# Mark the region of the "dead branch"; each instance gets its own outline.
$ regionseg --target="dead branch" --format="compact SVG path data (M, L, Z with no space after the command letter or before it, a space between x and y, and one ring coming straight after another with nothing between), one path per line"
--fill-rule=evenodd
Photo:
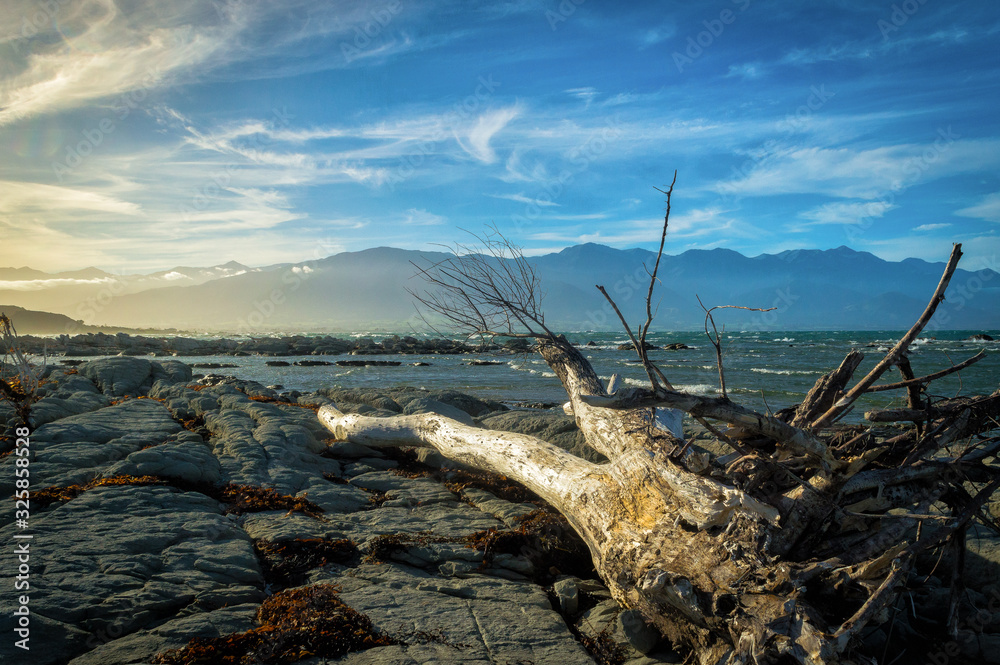
M942 370L920 377L908 379L894 383L878 385L874 385L868 388L865 392L877 392L893 390L926 384L943 377L959 371L981 360L986 357L985 351L980 351L978 354L958 364Z
M960 244L955 244L944 273L925 311L914 325L872 370L840 400L812 423L813 427L820 427L833 421L847 413L861 394L867 391L905 352L931 319L938 306L944 299L944 294L952 276L962 255Z
M1000 418L1000 394L916 404L928 426L885 439L870 432L843 441L832 427L891 365L899 363L940 302L962 251L956 246L930 304L914 326L860 383L845 390L863 356L852 351L836 370L818 379L790 422L737 405L726 397L704 397L675 391L644 352L653 310L651 300L667 230L671 185L658 258L652 270L645 321L635 334L605 291L646 368L652 388L607 391L588 360L563 337L544 326L536 277L521 254L493 235L494 253L461 252L420 272L436 290L420 301L444 320L482 334L515 334L537 338L539 352L561 381L586 442L610 461L591 464L533 437L481 430L435 415L376 418L342 414L330 405L320 410L320 419L337 437L372 445L430 445L455 460L504 474L528 486L562 512L591 549L596 569L620 604L637 609L670 641L690 647L702 665L777 662L805 665L840 665L856 661L850 654L863 627L881 620L912 572L917 553L938 547L965 529L1000 483L1000 474L988 463L1000 448L1000 437L988 437ZM678 409L692 415L736 451L739 459L706 465L702 455L678 455L678 440L652 426L657 406ZM940 372L916 379L904 369L904 387L928 385ZM707 420L726 422L748 438L733 440ZM985 481L987 486L971 500L964 484ZM706 333L711 322L721 360L721 337L707 308ZM962 442L976 434L988 436L975 447Z
M724 373L723 358L723 354L721 346L721 335L716 326L712 312L717 309L739 309L762 312L773 311L775 307L765 309L734 305L713 306L712 308L706 308L699 296L695 296L706 315L704 326L706 335L709 339L715 349L720 382L720 389L723 397L727 397L727 393ZM711 323L713 333L710 334L708 330L709 323Z

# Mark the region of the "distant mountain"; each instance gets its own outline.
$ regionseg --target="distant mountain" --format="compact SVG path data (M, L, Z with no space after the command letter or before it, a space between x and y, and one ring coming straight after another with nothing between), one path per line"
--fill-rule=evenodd
M11 321L18 335L54 335L90 331L79 321L75 321L64 315L29 310L19 307L7 305L0 305L0 313L5 314Z
M382 247L334 255L320 260L250 269L233 263L211 269L180 269L159 273L159 287L113 297L97 311L91 321L107 325L172 327L202 330L252 332L310 330L345 331L371 329L403 331L416 322L414 302L406 289L424 289L413 265L430 265L450 255ZM734 309L717 311L717 322L733 329L906 329L920 316L945 266L915 259L890 262L844 247L831 250L804 250L749 257L727 249L693 250L662 259L654 301L657 329L700 329L705 315L696 296L708 307L721 304L774 309L766 313ZM603 285L633 326L645 319L645 298L655 253L640 249L619 250L593 243L530 259L541 281L547 324L560 330L616 330L621 327L613 310L594 286ZM1000 275L989 270L976 273L960 270L954 276L948 300L940 306L937 326L952 329L1000 329ZM163 286L172 271L194 281L205 276L186 276L189 270L216 270L219 276L194 285L176 278L176 285Z
M117 275L92 267L74 271L48 273L28 268L0 268L0 301L27 308L61 313L93 325L101 320L101 314L109 303L118 297L171 286L192 286L260 270L256 268L249 268L236 262L230 262L219 266L204 268L179 267L150 274Z

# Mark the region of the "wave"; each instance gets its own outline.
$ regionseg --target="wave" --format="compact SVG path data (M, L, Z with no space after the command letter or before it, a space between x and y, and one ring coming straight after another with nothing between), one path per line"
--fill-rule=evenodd
M750 368L752 372L780 375L816 375L818 372L810 370L777 370L766 368Z

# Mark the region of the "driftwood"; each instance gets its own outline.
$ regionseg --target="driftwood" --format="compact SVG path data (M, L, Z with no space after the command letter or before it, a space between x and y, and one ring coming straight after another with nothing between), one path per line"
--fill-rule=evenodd
M912 570L917 553L958 540L997 485L1000 474L987 464L1000 442L983 434L997 428L1000 395L919 405L923 426L880 443L869 433L844 440L832 426L892 366L899 363L942 299L962 251L957 244L925 314L865 378L848 388L863 355L853 350L838 369L822 377L787 419L752 411L724 397L711 398L676 392L644 353L646 322L632 339L650 378L650 388L607 392L586 358L564 338L546 329L538 306L531 269L518 253L506 265L498 253L459 257L444 265L458 281L424 270L439 295L421 301L486 335L515 333L536 338L538 351L563 383L574 416L589 445L610 461L594 465L534 437L471 427L434 414L378 418L343 414L330 405L320 410L320 419L337 437L371 446L432 446L451 459L505 475L525 485L560 511L590 548L595 567L621 605L637 609L675 645L689 647L701 664L768 663L823 664L872 662L852 652L862 627L882 620ZM681 409L705 424L737 452L737 460L709 466L671 433L655 427L655 408ZM932 375L894 386L903 391L932 381ZM520 286L495 286L504 276L521 278ZM721 431L727 425L743 435L738 443ZM969 480L986 485L975 496L968 495ZM493 290L492 299L477 298L475 290ZM877 417L911 419L906 411ZM473 269L463 268L461 258L472 261ZM499 321L510 326L498 330L490 326ZM981 440L953 446L979 434Z

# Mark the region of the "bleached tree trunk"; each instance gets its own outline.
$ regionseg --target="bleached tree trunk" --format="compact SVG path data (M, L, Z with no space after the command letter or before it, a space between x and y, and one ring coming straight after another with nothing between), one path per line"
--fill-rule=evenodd
M926 405L923 425L876 446L869 432L831 447L831 424L844 415L863 392L888 388L909 390L974 362L978 356L948 370L886 387L873 385L887 369L905 359L906 349L934 313L962 253L957 245L926 311L897 345L857 384L847 389L862 355L852 351L838 369L820 379L787 421L739 406L724 396L711 398L676 392L643 350L652 310L637 337L628 331L650 378L651 388L607 392L586 358L563 338L545 328L536 300L534 274L515 252L514 269L502 262L503 246L489 260L473 256L470 267L449 259L443 270L451 279L434 283L452 291L453 300L435 297L422 302L485 333L498 321L524 326L569 395L570 408L588 444L610 461L593 464L531 436L482 430L433 414L379 418L343 414L330 405L320 410L320 419L338 438L374 446L429 445L455 461L506 475L528 487L562 513L590 548L596 569L620 604L638 610L673 643L690 647L702 665L785 663L824 665L855 663L849 647L863 626L878 621L908 575L917 554L960 536L1000 483L1000 474L984 463L1000 449L1000 437L985 438L975 446L954 448L949 459L925 460L961 439L993 430L1000 415L1000 394ZM708 465L672 434L655 426L655 408L683 409L740 455L726 466ZM726 423L745 436L738 443L707 421ZM910 410L872 414L872 420L918 417ZM969 496L963 484L970 480L986 484L975 496ZM941 499L948 501L952 515L930 514Z
M662 633L679 644L698 645L701 663L723 663L735 648L790 654L799 663L827 662L808 606L779 591L789 580L787 569L771 564L759 550L779 521L778 510L731 486L682 469L670 456L680 446L670 433L650 429L651 408L617 411L589 405L586 396L604 392L588 361L563 339L543 341L541 352L566 385L578 423L588 442L612 461L596 465L531 436L482 430L433 414L377 418L343 414L328 405L320 410L320 420L339 438L375 447L409 445L432 446L450 459L516 479L560 511L589 546L597 570L622 605L643 610ZM775 643L767 624L794 624L797 638ZM753 591L752 607L743 607L738 598ZM719 635L732 634L731 643Z

